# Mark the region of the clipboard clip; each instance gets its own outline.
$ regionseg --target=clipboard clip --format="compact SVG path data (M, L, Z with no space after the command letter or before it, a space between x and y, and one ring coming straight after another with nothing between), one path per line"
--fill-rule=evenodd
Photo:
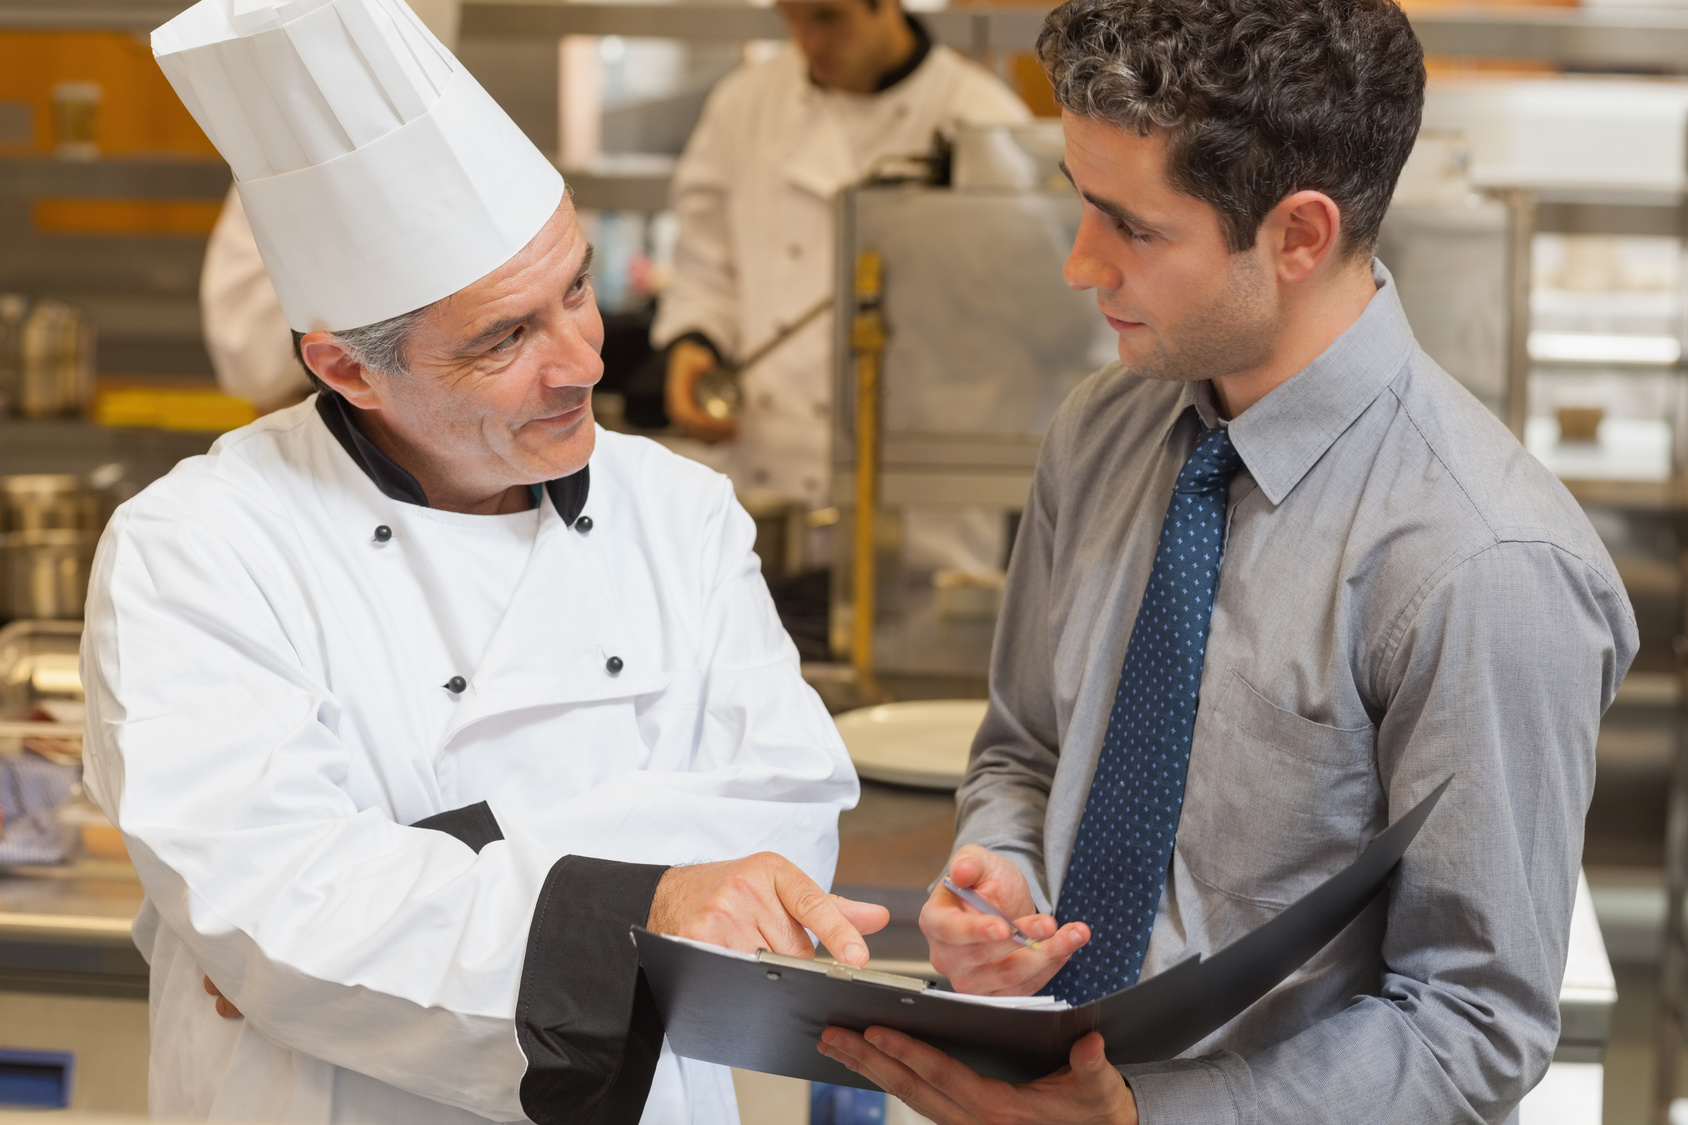
M839 962L814 960L779 954L763 949L757 952L757 961L773 967L776 971L769 974L771 978L777 979L777 969L789 969L823 975L836 980L876 984L911 992L925 992L930 986L930 982L923 978L886 972L869 968L856 968Z

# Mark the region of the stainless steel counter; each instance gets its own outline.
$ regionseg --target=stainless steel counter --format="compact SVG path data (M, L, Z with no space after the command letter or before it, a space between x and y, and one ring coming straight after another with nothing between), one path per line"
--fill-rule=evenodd
M130 926L143 901L142 889L128 863L86 860L61 868L44 867L0 877L0 990L133 998L147 996L147 967L131 941ZM916 923L926 886L946 859L953 808L948 796L866 783L863 802L842 824L839 890L854 897L881 902L893 911L892 926L869 940L874 958L908 972L921 969L926 951ZM1563 1026L1558 1061L1599 1062L1608 1037L1617 990L1586 883L1581 880L1573 919L1569 957L1560 999Z
M147 993L147 966L130 939L131 924L143 901L143 891L131 867L125 862L85 860L68 866L21 869L0 878L0 990L143 999Z
M205 453L218 435L212 433L100 426L78 418L25 420L0 418L0 474L53 473L84 474L103 464L117 462L129 467L127 481L138 489L168 472L180 459Z

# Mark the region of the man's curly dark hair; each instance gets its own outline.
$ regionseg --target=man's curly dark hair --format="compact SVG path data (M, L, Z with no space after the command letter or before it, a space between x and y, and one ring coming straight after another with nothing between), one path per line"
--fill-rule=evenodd
M1168 177L1174 187L1216 208L1233 252L1252 248L1263 219L1281 200L1302 189L1328 194L1344 216L1344 256L1371 253L1398 177L1419 132L1425 81L1422 47L1394 0L1071 0L1049 14L1036 48L1061 106L1073 114L1105 121L1142 136L1163 135L1168 143Z

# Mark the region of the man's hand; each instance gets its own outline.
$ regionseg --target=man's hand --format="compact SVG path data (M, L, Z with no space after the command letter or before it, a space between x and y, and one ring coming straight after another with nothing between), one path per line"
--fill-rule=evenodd
M790 956L812 957L815 951L804 928L813 932L837 960L861 967L869 958L863 934L881 930L890 920L886 908L828 894L796 865L776 854L764 852L739 860L671 868L658 883L646 926L652 932L689 938L749 953L762 949Z
M204 988L207 993L215 998L215 1007L219 1015L226 1019L242 1019L242 1014L231 1002L226 999L207 974L203 979Z
M1073 1045L1067 1067L1021 1087L983 1077L936 1049L900 1033L872 1026L863 1035L833 1026L822 1034L819 1051L873 1082L937 1125L1049 1125L1138 1125L1133 1095L1117 1070L1106 1061L1102 1036L1093 1032Z
M690 340L682 340L674 345L669 353L665 390L665 407L670 420L689 436L711 443L736 438L737 424L735 419L717 419L704 412L697 404L696 390L699 380L718 364L712 349Z
M958 886L975 890L1007 913L1026 936L1040 942L1041 951L1021 946L1010 937L1008 925L1001 919L975 911L939 884L921 911L920 928L929 941L933 966L948 977L956 991L982 995L1032 995L1042 988L1090 938L1089 927L1076 921L1060 928L1052 916L1037 913L1026 880L1014 863L982 847L968 844L953 856L947 873Z

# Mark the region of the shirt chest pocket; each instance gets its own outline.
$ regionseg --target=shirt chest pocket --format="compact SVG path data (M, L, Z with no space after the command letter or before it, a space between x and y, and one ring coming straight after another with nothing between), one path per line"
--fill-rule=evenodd
M1234 672L1213 709L1204 709L1198 721L1176 849L1191 874L1201 882L1228 896L1276 908L1288 905L1355 859L1385 813L1375 767L1375 728L1345 729L1324 725L1278 707Z

